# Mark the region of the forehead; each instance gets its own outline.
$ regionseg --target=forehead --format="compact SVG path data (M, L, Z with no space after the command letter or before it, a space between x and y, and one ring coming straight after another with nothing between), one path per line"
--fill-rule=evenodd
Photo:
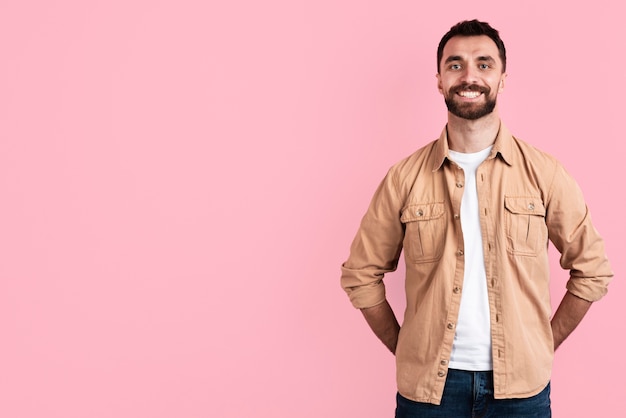
M493 58L498 62L501 63L498 48L494 41L486 35L480 35L478 36L456 36L450 39L445 45L443 50L442 59L443 63L448 57L455 56L465 59L481 56L489 56Z

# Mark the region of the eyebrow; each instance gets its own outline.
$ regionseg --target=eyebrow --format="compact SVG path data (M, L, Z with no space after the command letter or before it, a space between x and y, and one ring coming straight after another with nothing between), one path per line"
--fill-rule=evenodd
M455 55L451 56L449 56L445 61L444 63L447 64L454 61L458 61L462 60L461 56Z
M477 57L477 61L481 61L485 62L494 63L496 62L494 58L488 55L484 56L481 56ZM447 58L444 63L447 64L451 62L457 61L461 61L463 60L461 56L457 55L452 55Z
M477 59L477 61L485 61L490 63L494 63L496 62L495 59L490 56L479 56Z

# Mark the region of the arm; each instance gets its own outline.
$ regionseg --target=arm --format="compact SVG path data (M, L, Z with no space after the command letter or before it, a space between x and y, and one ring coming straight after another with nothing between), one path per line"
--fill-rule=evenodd
M568 291L563 298L556 312L551 321L554 343L554 350L556 350L561 344L573 331L581 321L589 309L592 303L576 296Z
M560 266L571 273L567 285L567 291L551 321L553 335L554 349L556 350L578 325L589 309L592 303L602 298L607 292L607 287L613 276L605 251L604 242L592 224L590 214L580 189L573 179L560 164L557 164L552 186L550 190L546 218L550 239L561 254Z
M375 334L394 355L395 353L400 328L399 324L392 309L386 299L384 302L373 307L360 309L368 324Z

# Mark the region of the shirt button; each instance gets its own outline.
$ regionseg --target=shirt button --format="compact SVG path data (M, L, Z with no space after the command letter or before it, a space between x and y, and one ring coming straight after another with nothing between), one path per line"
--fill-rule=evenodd
M460 218L459 214L454 214L454 219L459 219Z
M457 188L461 188L463 187L463 183L459 182L457 182L456 185Z
M452 330L454 328L454 324L452 323L448 323L447 326L448 329Z
M444 373L446 372L441 370L438 372L438 376L440 377L444 377L446 373Z
M440 364L444 366L448 364L448 360L444 360L446 359L442 360L441 360Z
M419 216L423 216L423 211L424 210L420 209L416 211L416 215Z
M458 294L460 291L461 290L460 287L456 286L458 287L454 287L453 292L456 294Z
M531 202L528 206L529 211L530 210L534 210L535 209L535 205L532 203Z
M464 255L464 251L463 250L459 250L457 253L457 255L462 256Z

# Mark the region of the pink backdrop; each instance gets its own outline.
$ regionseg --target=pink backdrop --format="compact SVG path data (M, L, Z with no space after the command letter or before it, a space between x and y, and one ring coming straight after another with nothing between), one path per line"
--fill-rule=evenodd
M445 121L445 107L436 87L435 49L441 35L458 20L477 17L499 28L509 51L508 89L500 96L502 116L513 133L557 156L580 182L598 228L605 238L617 277L605 299L593 307L586 320L558 352L553 377L554 417L618 417L626 406L623 281L625 224L620 207L625 148L623 134L626 59L623 44L626 34L620 1L598 0L582 4L565 1L450 1L446 2L326 0L311 1L71 0L4 0L0 2L0 374L0 416L9 418L194 417L392 417L395 389L393 359L371 333L339 287L339 268L375 187L391 164L437 136ZM398 313L402 312L402 269L387 278L389 297ZM555 256L552 299L560 300L567 275L558 269Z

